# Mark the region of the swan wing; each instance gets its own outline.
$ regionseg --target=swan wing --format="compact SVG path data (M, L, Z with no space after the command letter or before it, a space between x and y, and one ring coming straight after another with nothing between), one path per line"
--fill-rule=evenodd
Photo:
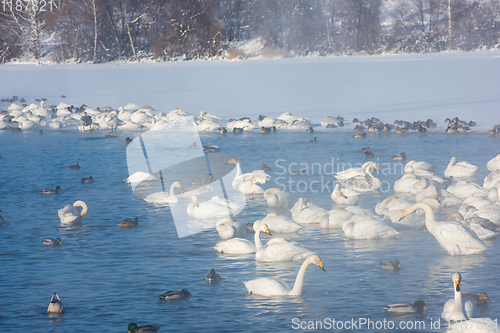
M243 253L255 253L256 249L255 244L246 239L238 238L234 238L220 242L213 248L219 252L224 253L242 254Z
M249 293L249 294L253 294L258 295L267 296L288 295L291 290L290 286L286 282L279 280L268 278L261 278L253 280L244 283Z
M436 239L451 255L470 254L483 253L487 248L486 246L470 228L460 223L448 222L438 222L434 230Z

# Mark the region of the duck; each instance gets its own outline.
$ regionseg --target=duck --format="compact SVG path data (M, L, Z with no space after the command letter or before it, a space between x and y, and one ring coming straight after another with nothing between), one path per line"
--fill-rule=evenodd
M262 170L266 172L270 172L272 171L271 167L270 167L263 163L261 167L261 171Z
M124 141L124 143L129 144L134 140L129 137L127 137Z
M236 165L237 172L235 177L232 183L233 188L244 194L263 194L264 190L256 184L263 184L271 177L262 170L255 170L251 173L247 173L243 174L239 163L236 159L232 158L226 164L232 163Z
M219 219L228 217L238 211L241 208L237 205L227 200L224 200L216 196L213 197L208 201L198 203L197 196L193 196L192 201L187 207L187 212L189 216L196 218L217 218Z
M315 139L308 141L311 143L313 143L318 142L316 137L313 138Z
M266 134L271 132L271 130L272 129L268 128L262 126L260 130L261 133Z
M213 267L208 275L207 275L205 279L207 283L212 284L216 284L220 282L221 280L221 278L219 274L218 275Z
M473 301L476 305L483 306L487 304L487 302L491 302L491 300L490 300L485 292L481 292L479 295L473 294L462 294L462 298L467 298Z
M402 213L401 219L412 212L418 209L422 209L425 214L425 224L427 229L436 239L443 248L451 255L459 255L480 254L486 251L487 247L470 228L460 223L450 221L436 222L434 217L434 213L432 209L427 203L420 202L405 208Z
M457 163L457 157L453 156L444 172L444 177L462 178L466 178L474 176L478 170L478 167L467 162L463 161Z
M67 167L67 169L72 170L76 170L80 169L80 167L78 163L75 165L71 165Z
M43 245L61 245L62 243L62 242L61 238L52 239L50 238L45 238L41 240Z
M359 134L355 134L354 133L353 138L359 139L357 138L364 138L366 137L366 133L357 133Z
M378 267L385 270L395 271L399 271L402 268L399 262L400 261L396 259L391 261L381 262L379 263Z
M160 328L159 326L147 325L139 326L135 323L130 323L127 328L128 330L128 332L126 333L156 333Z
M84 178L80 179L80 180L82 184L86 184L93 183L94 181L93 177L91 176L87 177L89 178Z
M298 200L290 210L292 213L292 220L300 224L320 223L323 216L327 214L326 210L311 203L308 199L302 197L298 199Z
M283 191L281 188L270 188L265 190L263 194L267 204L270 208L283 209L290 209L297 202L297 198L291 193Z
M78 199L73 205L69 204L63 208L58 210L58 214L62 224L73 224L80 223L83 216L85 216L88 212L88 207L84 201ZM82 207L81 213L78 207Z
M448 321L460 321L470 319L478 314L478 310L474 302L469 299L464 302L462 301L461 286L461 274L457 272L452 275L452 279L454 284L454 292L455 298L447 301L444 306L441 316L444 319Z
M374 153L371 151L365 151L364 154L365 154L365 158L372 158L374 157Z
M220 238L224 240L235 238L244 238L246 231L246 225L237 222L232 218L226 219L228 218L223 218L216 223L216 229L218 233Z
M53 293L51 300L47 309L47 313L64 313L65 311L62 302L56 292Z
M203 152L205 153L220 152L220 148L219 146L211 145L206 145L208 146L203 146Z
M354 191L348 189L342 188L340 183L337 183L334 188L333 192L331 194L331 198L336 204L345 205L355 205L357 204L359 200L358 193Z
M372 161L369 161L364 163L361 167L354 167L338 172L334 175L336 179L342 182L354 177L358 176L362 176L366 175L366 170L369 168L378 168L378 164Z
M134 220L132 220L126 219L122 221L117 224L120 228L128 228L136 226L138 226L138 217L135 217Z
M181 291L168 291L158 296L161 300L172 301L184 300L190 297L191 293L186 289L182 289Z
M219 126L218 131L221 136L226 136L227 134L227 129L224 127L220 127Z
M284 216L281 216L276 213L270 213L264 217L260 222L267 225L269 229L272 233L293 233L303 228L301 225L295 222L288 217Z
M54 189L45 189L40 191L40 194L45 195L49 195L62 193L61 188L62 187L58 186Z
M147 195L144 199L146 202L154 204L174 204L178 202L179 200L178 196L175 193L175 188L179 188L182 189L181 185L178 181L174 181L171 185L169 194L168 196L166 192L158 192Z
M415 304L407 303L403 303L391 304L384 306L384 309L389 312L404 313L423 313L424 310L428 310L423 300L418 300L413 303Z
M314 129L311 127L310 127L306 129L306 133L311 134L315 133L314 132Z
M302 290L306 271L310 264L314 264L321 268L324 272L325 271L322 260L318 255L314 254L305 259L299 270L294 284L292 289L285 281L269 278L260 278L245 282L244 283L249 294L267 296L278 296L282 295L299 296L302 294Z
M264 232L271 235L270 231L266 224L262 223L254 223L253 227L255 231L254 238L254 243L248 240L243 238L234 238L217 243L214 249L221 253L232 254L246 254L255 253L262 245L260 237L260 232Z
M404 152L401 152L399 155L395 155L390 158L393 160L397 160L402 161L406 160L406 156Z

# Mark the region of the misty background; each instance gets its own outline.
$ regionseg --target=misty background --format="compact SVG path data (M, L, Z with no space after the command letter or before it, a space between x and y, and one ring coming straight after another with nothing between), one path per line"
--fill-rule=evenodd
M22 0L0 0L0 63L15 61L32 62L81 62L138 61L151 60L162 61L219 58L235 59L258 56L267 57L347 55L402 53L425 53L452 50L464 51L500 48L500 0L169 0Z

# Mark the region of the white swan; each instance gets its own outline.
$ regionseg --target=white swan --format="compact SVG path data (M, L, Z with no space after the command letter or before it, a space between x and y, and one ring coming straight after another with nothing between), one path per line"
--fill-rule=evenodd
M150 174L146 172L138 171L128 177L125 181L127 183L137 184L143 181L155 181L159 179Z
M239 210L239 206L229 202L228 200L224 200L216 196L213 197L208 201L198 203L197 197L194 196L191 203L188 205L187 210L188 215L195 218L221 218L228 217L236 211Z
M332 210L328 211L326 215L324 215L320 221L320 227L323 228L342 228L343 223L351 218L354 214L344 209L338 209L336 210Z
M469 218L465 221L461 213L457 212L453 212L445 216L444 221L450 221L454 218L459 222L469 226L476 234L479 238L479 239L483 240L491 238L497 235L496 231L499 226L486 219L481 218L476 216Z
M216 130L220 127L219 124L207 119L203 119L205 120L199 120L195 122L195 125L198 132L211 132Z
M500 169L496 169L498 170L491 171L489 175L485 177L483 183L483 187L488 190L492 188L496 184L499 182L500 182Z
M264 224L259 223L254 236L254 243L248 240L243 238L234 238L220 242L213 248L219 252L230 254L238 254L255 253L262 245L260 237L260 232L265 232L270 234L268 227Z
M366 169L366 175L362 176L358 176L351 178L346 182L347 188L355 191L363 193L372 192L378 191L381 185L381 181L377 178L372 175L371 170L372 172L372 166L368 166ZM377 163L373 168L379 171Z
M434 213L431 207L424 203L420 202L407 207L403 211L401 218L410 213L418 209L422 209L425 214L425 223L428 230L436 239L439 243L449 254L454 255L480 254L487 250L486 246L471 229L461 223L451 222L436 222L434 218Z
M80 223L83 216L88 213L88 208L84 201L78 200L73 205L69 204L63 208L58 210L58 214L62 224L67 224ZM81 213L78 207L82 207Z
M447 190L450 193L461 199L464 199L468 197L487 197L488 192L485 188L476 184L472 182L463 181L459 181L459 182L448 187Z
M318 255L310 255L303 263L297 275L293 288L292 288L285 282L280 280L269 278L261 278L249 281L244 283L249 293L252 294L266 296L272 296L287 295L298 296L302 294L304 279L307 268L310 264L314 264L320 267L324 271L323 263Z
M289 217L281 216L275 213L270 213L260 221L267 225L271 232L276 233L293 233L303 228L301 225L293 221Z
M444 172L444 177L462 178L471 177L475 175L478 170L478 167L464 161L456 163L458 159L454 156L453 156Z
M358 193L354 191L345 188L341 188L341 184L337 183L331 195L331 199L337 204L346 205L355 205L357 204L359 200Z
M266 200L267 204L270 208L283 209L289 209L297 202L297 198L292 194L284 191L280 188L270 188L264 191L263 195Z
M454 273L452 278L454 285L454 299L450 299L445 303L441 317L448 321L460 321L469 319L477 315L478 311L476 306L473 301L468 299L464 303L462 299L461 286L461 275L458 273Z
M227 125L227 129L232 131L235 128L240 128L244 131L250 131L256 127L256 124L250 121L250 119L246 118L241 118L243 119L229 121Z
M244 194L257 194L264 193L264 190L256 183L263 184L271 177L262 170L255 170L251 173L242 174L240 165L237 160L233 158L229 160L226 164L232 163L236 164L237 173L232 183L233 188Z
M236 222L233 218L227 219L220 219L216 224L216 229L218 233L220 238L225 240L235 238L244 238L246 233L246 225Z
M399 233L393 228L387 225L381 221L373 218L369 216L362 216L349 223L344 223L342 228L346 237L350 239L370 239L391 238L397 236Z
M487 162L487 169L492 172L496 170L500 170L500 154L498 155Z
M393 187L395 192L398 193L409 193L410 191L411 186L412 186L418 182L420 180L413 174L404 174L401 178L395 181Z
M334 175L336 179L343 182L348 180L349 179L358 176L362 176L366 175L366 171L368 167L374 168L378 168L378 164L371 161L370 161L363 163L362 167L351 168L338 172Z
M179 201L178 196L174 193L175 188L179 188L182 189L182 188L181 184L177 181L176 181L171 184L169 195L165 192L158 192L150 194L144 198L145 201L149 203L158 204L176 203Z
M302 197L298 199L298 200L290 210L292 213L292 219L296 222L300 224L320 223L323 216L327 214L326 210L313 204L306 199Z
M408 174L416 173L424 171L429 171L434 169L434 166L429 163L425 161L419 161L411 160L406 164L404 168L404 172Z

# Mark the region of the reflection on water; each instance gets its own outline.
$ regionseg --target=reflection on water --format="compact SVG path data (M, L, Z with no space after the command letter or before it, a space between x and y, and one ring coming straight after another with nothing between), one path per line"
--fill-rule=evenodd
M97 325L101 331L124 331L129 323L160 325L164 331L262 332L292 330L292 319L320 321L326 318L345 320L368 318L375 320L423 320L427 323L440 317L444 303L453 296L451 274L457 270L462 274L464 293L487 292L492 302L483 309L485 317L495 318L500 311L500 281L497 264L500 253L497 239L488 240L489 250L482 256L449 256L429 232L401 229L398 238L382 240L347 240L340 229L320 229L319 225L309 225L295 234L280 235L320 255L327 273L314 266L307 268L302 297L261 297L248 295L243 282L262 277L280 278L293 286L301 262L257 262L254 255L229 255L217 253L213 248L219 239L213 223L187 217L182 220L185 227L203 231L179 239L171 207L152 205L137 197L124 181L129 175L123 138L137 134L119 133L117 140L88 140L103 134L60 133L47 131L43 136L28 132L23 133L1 132L0 208L7 223L1 229L0 263L2 267L0 295L9 302L0 304L2 327L11 332L92 332ZM389 157L404 151L409 159L430 161L436 166L436 174L441 175L452 156L480 166L476 179L479 183L487 175L486 162L496 154L498 142L482 135L446 136L441 134L372 136L355 141L350 133L317 133L316 143L310 144L308 135L300 133L278 133L272 136L250 134L221 136L217 134L202 134L200 145L218 145L222 152L238 157L244 173L259 169L263 163L271 167L271 179L263 188L291 186L296 197L304 196L320 207L331 209L332 175L310 170L309 175L295 176L287 172L302 169L300 163L325 165L331 162L361 164L366 160L360 149L369 145L378 163L392 163ZM89 212L78 226L62 226L56 211L76 199L88 203ZM242 223L251 223L267 215L268 207L262 196L246 196L246 206L235 218ZM394 316L384 312L383 305L402 302L412 302L423 299L429 310L422 315ZM66 312L62 318L50 318L42 309L54 291L64 300ZM157 296L169 290L179 290L187 288L193 296L189 300L180 302L159 302ZM360 196L359 205L374 212L374 205L393 193L389 192ZM400 261L402 268L398 273L380 270L377 263L395 259ZM219 285L208 285L204 279L212 267L223 277ZM116 223L138 216L139 227L121 230ZM43 247L40 239L61 237L63 244L58 247ZM401 177L399 171L375 175L390 184ZM63 194L42 197L39 189L63 187ZM79 179L91 175L95 183L82 185ZM80 163L81 170L66 170L67 165ZM437 221L448 212L437 212ZM247 233L246 238L253 241L253 233ZM227 189L232 182L224 180ZM264 244L269 236L262 236Z

